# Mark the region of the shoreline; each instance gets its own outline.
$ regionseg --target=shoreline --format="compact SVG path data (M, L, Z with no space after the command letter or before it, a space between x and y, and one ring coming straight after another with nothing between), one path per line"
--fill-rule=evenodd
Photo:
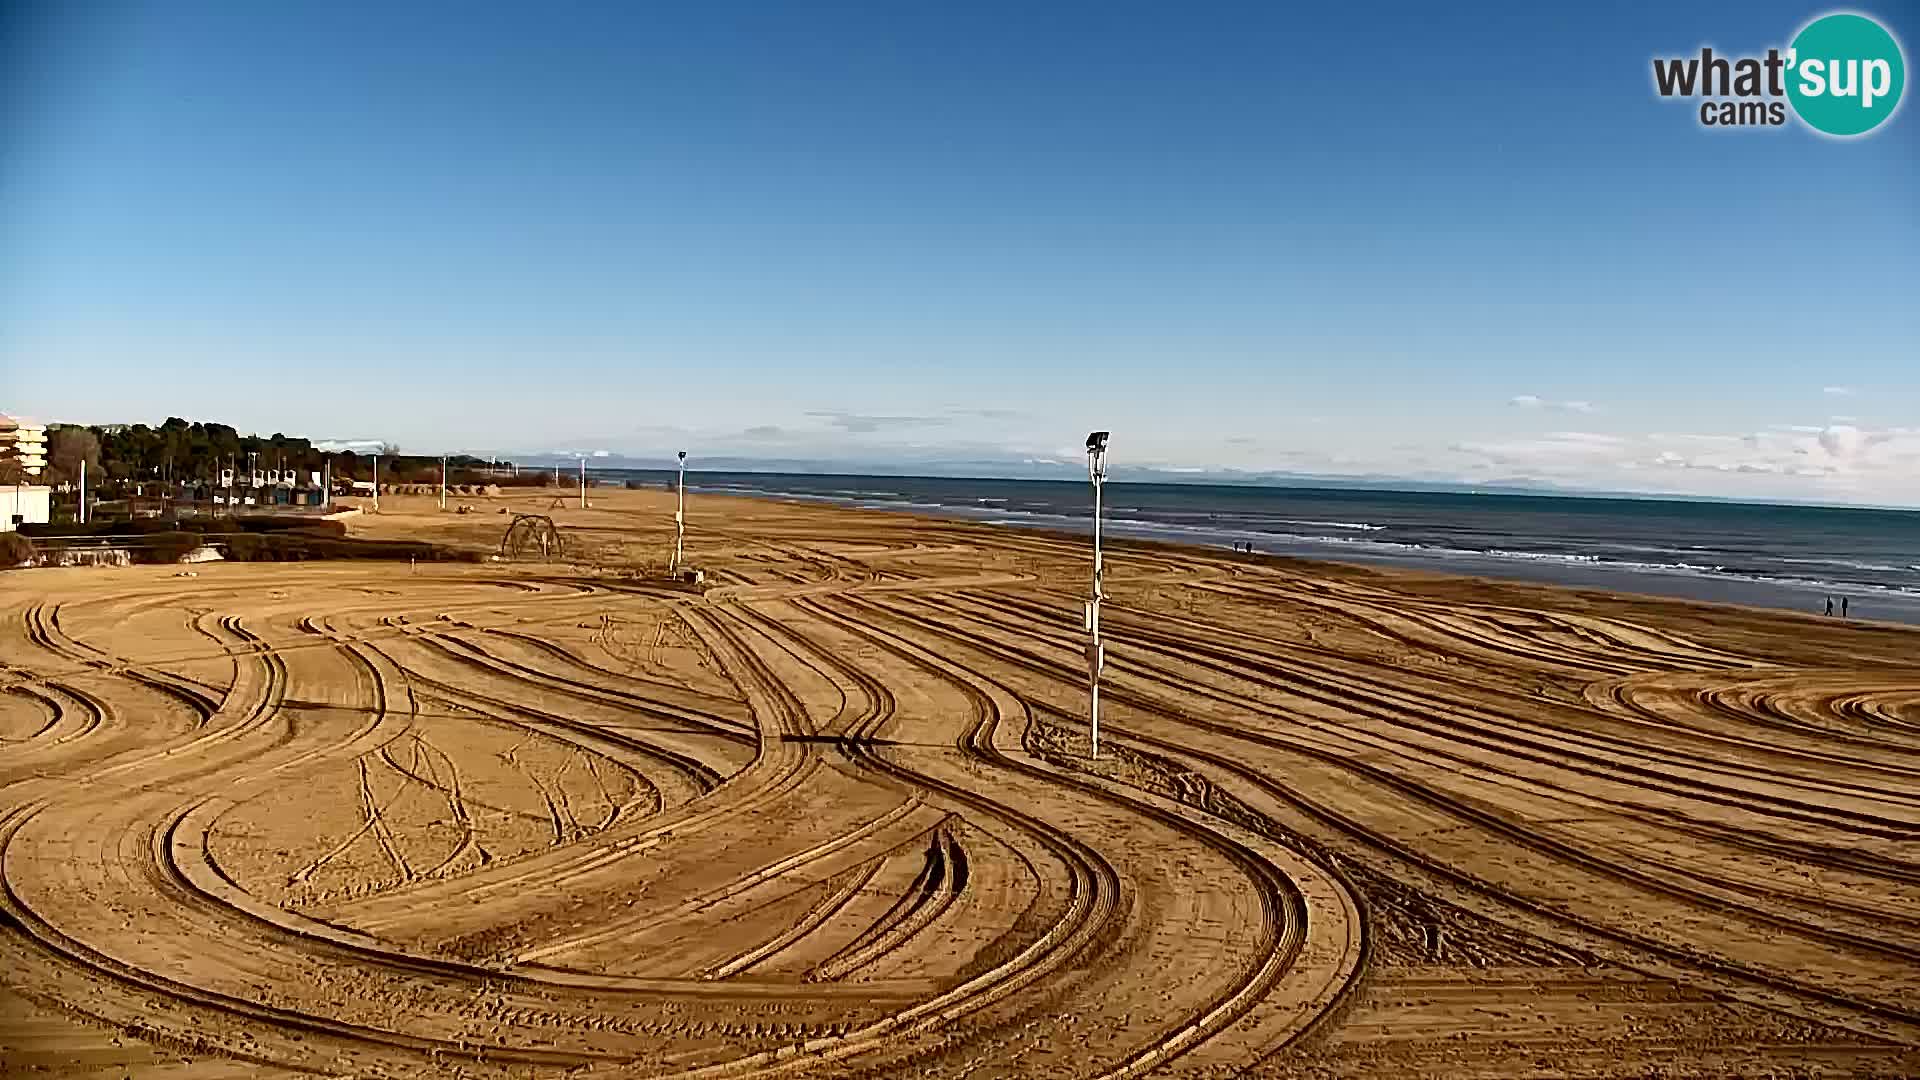
M1483 571L1466 560L1426 560L1330 554L1323 549L1263 550L1237 555L1225 544L1103 529L1110 551L1260 560L1293 565L1312 574L1337 578L1358 575L1384 579L1419 592L1431 591L1456 600L1581 608L1598 603L1651 615L1708 623L1728 619L1774 621L1777 630L1821 628L1911 632L1920 628L1920 598L1890 611L1883 605L1854 603L1849 619L1822 616L1818 590L1734 580L1573 568L1497 565ZM1055 523L1017 524L937 511L929 507L901 508L765 493L702 491L698 502L728 504L757 511L875 515L892 522L923 524L962 533L1084 539L1089 531ZM402 537L427 540L443 528L489 524L497 513L442 519L428 496L388 496L383 514L365 513L350 521L349 529ZM671 535L671 493L655 488L590 488L595 505L587 514L613 513L628 519L621 527L639 534ZM732 543L739 513L701 514L698 503L689 502L689 561L699 566L702 520L725 519L726 538ZM516 512L548 512L551 489L510 490L487 503ZM551 510L562 531L581 526L574 506ZM633 522L633 510L658 499L661 512ZM464 542L491 548L489 542L476 537ZM848 542L856 542L860 529L849 529ZM602 533L607 526L595 524L588 531ZM1644 587L1633 589L1622 577Z
M1118 542L1164 545L1178 549L1232 552L1230 536L1254 544L1254 554L1334 566L1381 568L1500 583L1521 583L1577 591L1598 591L1629 596L1806 615L1823 619L1824 598L1851 599L1847 621L1920 627L1920 594L1870 587L1593 562L1501 557L1464 551L1415 554L1340 550L1341 540L1277 541L1269 534L1173 525L1144 525L1108 520L1102 534ZM902 515L925 520L1084 537L1091 533L1087 521L1023 521L1007 519L1003 513L933 505L898 506L878 505L876 500L788 493L703 489L690 485L688 490L705 498L738 498L799 507L824 507ZM1188 538L1170 539L1167 532L1192 532Z

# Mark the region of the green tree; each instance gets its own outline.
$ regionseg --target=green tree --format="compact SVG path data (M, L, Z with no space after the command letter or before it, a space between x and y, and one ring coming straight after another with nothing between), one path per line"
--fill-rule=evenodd
M73 425L61 425L48 429L48 477L55 482L78 482L82 462L85 462L90 478L100 479L101 442L99 436L89 428Z

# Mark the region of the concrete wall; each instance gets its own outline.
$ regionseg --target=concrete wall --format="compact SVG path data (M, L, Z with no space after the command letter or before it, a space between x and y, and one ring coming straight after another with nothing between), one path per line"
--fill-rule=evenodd
M0 531L12 531L14 527L13 520L16 514L21 516L26 524L49 522L51 489L45 486L10 486L0 486Z

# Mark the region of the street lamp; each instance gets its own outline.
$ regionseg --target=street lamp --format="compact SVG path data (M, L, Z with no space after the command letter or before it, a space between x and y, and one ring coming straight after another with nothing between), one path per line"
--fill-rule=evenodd
M684 558L684 503L685 489L684 485L687 453L682 449L678 454L678 502L675 516L676 534L673 554L670 564L670 574L678 574Z
M1101 550L1101 494L1106 475L1105 457L1109 435L1108 431L1095 431L1088 435L1086 443L1089 476L1093 491L1092 537L1093 541L1092 594L1085 607L1085 628L1089 634L1088 653L1090 702L1091 757L1097 759L1099 743L1099 681L1104 665L1104 649L1101 641L1099 615L1101 602L1106 598L1103 586L1103 566Z

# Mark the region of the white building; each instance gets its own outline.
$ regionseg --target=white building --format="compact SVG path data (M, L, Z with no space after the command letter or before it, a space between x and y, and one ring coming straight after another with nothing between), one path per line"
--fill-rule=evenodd
M41 477L47 465L47 438L45 426L33 421L0 414L0 457L15 457L28 476Z
M13 531L17 524L44 524L50 520L51 488L41 485L0 485L0 532Z

